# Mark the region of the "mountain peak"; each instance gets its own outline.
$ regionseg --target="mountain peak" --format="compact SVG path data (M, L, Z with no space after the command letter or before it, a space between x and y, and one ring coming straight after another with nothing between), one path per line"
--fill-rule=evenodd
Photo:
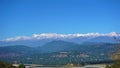
M110 37L116 36L120 36L120 34L115 32L111 32L107 34L95 33L90 33L82 34L78 33L74 34L65 34L51 33L45 33L37 34L33 34L33 36L21 36L10 38L8 38L2 41L10 42L13 41L11 42L15 41L19 41L23 40L21 41L28 40L38 40L51 39L57 40L58 38L58 40L69 39L79 38L82 37L93 38L101 36L109 36L107 37L111 36Z
M112 32L108 34L111 36L120 36L120 34L115 32Z

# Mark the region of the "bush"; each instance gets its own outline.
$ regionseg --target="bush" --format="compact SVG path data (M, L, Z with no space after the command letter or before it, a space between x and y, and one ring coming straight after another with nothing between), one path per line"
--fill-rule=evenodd
M25 68L25 65L24 64L20 64L18 68Z

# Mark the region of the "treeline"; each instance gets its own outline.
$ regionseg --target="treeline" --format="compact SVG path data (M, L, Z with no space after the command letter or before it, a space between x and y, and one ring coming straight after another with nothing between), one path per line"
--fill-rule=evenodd
M16 67L11 64L6 62L1 62L0 60L0 68L25 68L25 65L24 64L20 64L18 65L20 66Z
M0 68L17 68L11 64L5 62L1 62L0 60Z
M27 55L24 56L8 58L4 58L0 59L2 61L10 62L13 63L15 61L18 63L30 64L34 64L47 65L65 65L69 63L76 64L83 64L81 65L88 64L97 64L108 63L112 63L112 61L107 57L109 56L103 55L95 55L98 54L94 52L94 54L92 54L92 55L86 52L83 53L86 55L89 57L84 57L80 56L78 57L76 56L81 54L84 52L75 51L66 51L67 54L62 54L59 52L49 53L37 54L29 55L25 56ZM67 55L65 58L64 55Z

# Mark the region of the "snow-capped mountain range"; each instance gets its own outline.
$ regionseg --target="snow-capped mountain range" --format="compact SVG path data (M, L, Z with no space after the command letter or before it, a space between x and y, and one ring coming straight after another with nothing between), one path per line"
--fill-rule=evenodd
M48 42L56 40L60 40L70 42L78 43L78 44L86 42L99 42L114 43L119 43L120 35L120 34L115 32L112 32L107 34L94 33L80 34L81 33L73 34L64 34L50 33L35 34L34 33L31 37L27 36L21 36L10 38L5 39L0 41L0 46L17 45L21 45L36 46L40 46Z

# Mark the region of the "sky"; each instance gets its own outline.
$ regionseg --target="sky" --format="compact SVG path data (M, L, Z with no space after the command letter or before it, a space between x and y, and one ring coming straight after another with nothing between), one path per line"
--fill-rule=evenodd
M72 33L87 33L96 32L101 33L118 32L119 34L120 30L119 28L120 26L120 0L0 0L0 39L4 39L9 37L22 36L30 36L33 34L38 33L36 34L45 33L60 33L65 34Z

